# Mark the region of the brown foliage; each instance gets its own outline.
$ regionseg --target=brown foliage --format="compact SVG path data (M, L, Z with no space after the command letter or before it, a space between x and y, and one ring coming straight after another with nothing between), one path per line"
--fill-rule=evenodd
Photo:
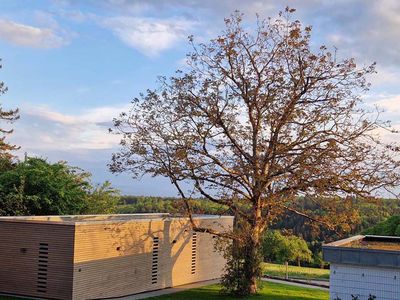
M375 64L359 68L353 59L338 59L336 53L329 52L325 46L315 49L310 45L311 27L303 27L300 22L290 20L293 10L288 9L276 19L258 20L255 31L246 31L239 12L225 20L226 27L220 36L206 44L195 45L192 37L193 51L187 58L190 70L169 78L162 78L159 90L149 91L133 102L131 110L115 120L115 131L122 135L121 151L113 155L111 170L115 172L130 171L137 177L144 173L169 177L183 199L199 196L228 206L249 228L246 242L257 249L262 232L279 216L287 212L298 214L334 229L352 216L333 217L340 199L353 196L369 198L385 189L389 190L399 184L399 161L395 157L396 147L383 145L376 132L376 128L386 128L387 124L379 120L379 112L365 110L360 96L368 90L367 75L375 72ZM312 211L303 211L295 205L299 195L319 195L313 199L339 199L335 201L321 201L320 206L334 214L314 215ZM190 182L193 188L187 191L182 182Z

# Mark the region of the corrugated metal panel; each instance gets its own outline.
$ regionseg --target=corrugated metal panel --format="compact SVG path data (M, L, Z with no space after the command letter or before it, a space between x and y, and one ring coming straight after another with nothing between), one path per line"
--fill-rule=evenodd
M352 300L353 299L351 295L358 296L358 299L362 300L367 299L370 295L375 296L377 300L400 300L400 270L391 268L367 267L363 267L344 264L331 264L330 279L330 299Z

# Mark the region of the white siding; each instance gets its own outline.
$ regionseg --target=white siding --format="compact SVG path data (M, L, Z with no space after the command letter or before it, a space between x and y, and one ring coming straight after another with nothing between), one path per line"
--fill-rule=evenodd
M376 300L400 300L400 270L398 269L375 267L367 267L339 264L331 264L330 273L330 299L352 300L353 299L351 295L358 296L358 300L368 300L370 294L376 296Z

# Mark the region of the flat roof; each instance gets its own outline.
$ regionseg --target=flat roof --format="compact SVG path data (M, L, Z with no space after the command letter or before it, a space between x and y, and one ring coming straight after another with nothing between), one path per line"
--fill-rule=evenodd
M392 250L396 251L400 251L400 237L390 236L362 235L358 235L353 237L341 240L327 244L324 246L333 247L340 247L361 249L365 249L386 250L390 251Z
M400 268L400 237L388 236L359 235L323 245L323 256L324 260L333 263L349 264L356 265Z
M8 216L0 217L0 222L10 222L33 223L60 224L65 225L101 223L126 222L155 220L176 219L187 219L187 216L174 216L168 213L137 213L133 214L111 214L89 215L82 215L40 216ZM196 219L203 219L226 218L233 218L233 216L205 215L192 215Z

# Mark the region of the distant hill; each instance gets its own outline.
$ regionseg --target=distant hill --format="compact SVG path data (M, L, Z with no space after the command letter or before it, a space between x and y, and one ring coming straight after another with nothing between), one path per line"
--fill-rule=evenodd
M365 234L375 235L394 236L400 236L400 215L390 217L384 221L377 224L368 229L363 232Z
M185 203L182 199L170 197L162 197L140 196L125 195L120 198L120 200L117 211L119 213L166 213L166 212L175 214L186 213ZM207 214L230 215L231 213L228 207L203 199L195 199L190 201L194 213L201 214Z
M356 211L352 229L347 235L352 235L362 233L367 229L371 229L393 216L400 216L400 200L394 199L382 199L373 203L354 199L351 207ZM117 210L118 213L155 213L159 212L182 213L186 212L185 204L182 199L170 197L159 197L143 196L125 195L120 198L119 204ZM270 229L286 230L295 235L300 236L310 243L315 241L324 242L332 241L341 237L337 237L335 233L310 222L306 219L300 216L293 214L281 216ZM194 213L233 215L228 208L204 199L195 199L190 201ZM299 199L298 204L302 210L312 210L314 211L320 208L311 200L304 197Z

